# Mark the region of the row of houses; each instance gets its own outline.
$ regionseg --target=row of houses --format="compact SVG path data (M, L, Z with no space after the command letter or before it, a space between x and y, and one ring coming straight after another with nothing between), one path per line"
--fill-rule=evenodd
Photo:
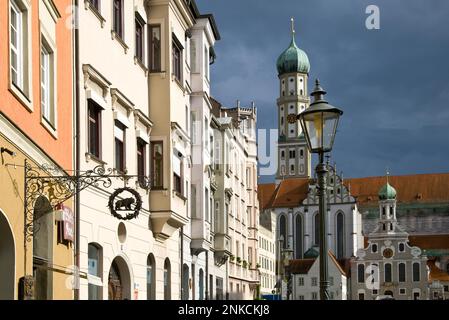
M0 49L8 59L0 60L0 143L1 149L0 182L0 270L0 299L252 299L258 296L260 276L258 249L259 208L257 193L257 157L256 134L257 111L255 105L226 107L212 98L210 69L216 60L215 43L221 38L213 15L200 13L194 1L178 0L8 0L2 4L0 14L2 23Z

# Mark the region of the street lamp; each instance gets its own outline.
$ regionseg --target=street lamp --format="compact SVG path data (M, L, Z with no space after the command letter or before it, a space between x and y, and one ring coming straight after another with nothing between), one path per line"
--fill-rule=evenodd
M327 241L326 220L325 213L327 212L326 197L326 175L328 171L327 166L324 162L324 153L331 151L334 141L339 119L344 112L331 105L323 98L326 93L320 84L317 78L315 88L311 95L314 99L309 108L302 112L297 117L299 120L306 139L310 153L318 153L319 157L319 162L316 168L318 180L319 204L320 230L320 300L329 300L329 296L328 287L329 289L327 254Z
M284 270L284 274L286 278L287 282L287 300L290 300L290 296L292 291L292 284L290 264L290 260L292 259L293 254L293 250L291 250L289 245L287 248L282 251Z

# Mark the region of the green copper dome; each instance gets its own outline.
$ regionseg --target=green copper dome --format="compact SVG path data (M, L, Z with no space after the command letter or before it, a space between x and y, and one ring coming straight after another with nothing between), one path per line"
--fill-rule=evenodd
M279 57L277 61L277 68L279 75L287 73L294 73L298 72L303 73L309 73L310 65L308 57L306 53L302 50L297 47L294 37L294 32L292 38L290 45Z
M387 182L380 190L378 195L380 200L392 200L396 199L396 194L397 196L396 190Z

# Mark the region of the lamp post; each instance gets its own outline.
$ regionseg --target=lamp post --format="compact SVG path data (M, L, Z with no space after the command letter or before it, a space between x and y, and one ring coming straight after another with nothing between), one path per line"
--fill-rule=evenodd
M284 274L287 280L287 300L290 300L291 291L292 291L291 281L291 277L290 260L292 259L293 251L290 247L289 245L287 248L282 251L284 270Z
M311 95L314 99L309 108L297 115L297 119L299 119L310 152L319 154L319 162L316 167L316 171L318 179L319 207L320 229L320 300L329 300L328 262L327 255L328 250L327 241L326 215L327 210L326 199L326 175L328 171L327 166L324 162L324 154L331 151L334 141L339 119L344 112L329 104L324 98L326 91L321 87L318 78L314 90Z
M282 257L283 246L284 238L281 234L278 240L279 242L279 249L278 272L278 289L277 287L278 298L280 301L280 297L282 296L282 286L283 270L282 266L283 262Z

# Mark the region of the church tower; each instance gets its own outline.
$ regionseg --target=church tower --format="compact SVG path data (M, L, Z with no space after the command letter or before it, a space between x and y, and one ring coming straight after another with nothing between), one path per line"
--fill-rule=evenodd
M308 76L310 68L309 60L305 52L298 48L295 41L294 21L292 17L291 22L291 35L292 37L290 45L279 57L277 61L277 67L280 84L279 97L277 101L278 113L278 165L276 178L277 182L287 178L307 178L311 176L311 158L304 135L302 131L300 123L296 118L297 114L308 108L310 101L308 97L307 91Z

